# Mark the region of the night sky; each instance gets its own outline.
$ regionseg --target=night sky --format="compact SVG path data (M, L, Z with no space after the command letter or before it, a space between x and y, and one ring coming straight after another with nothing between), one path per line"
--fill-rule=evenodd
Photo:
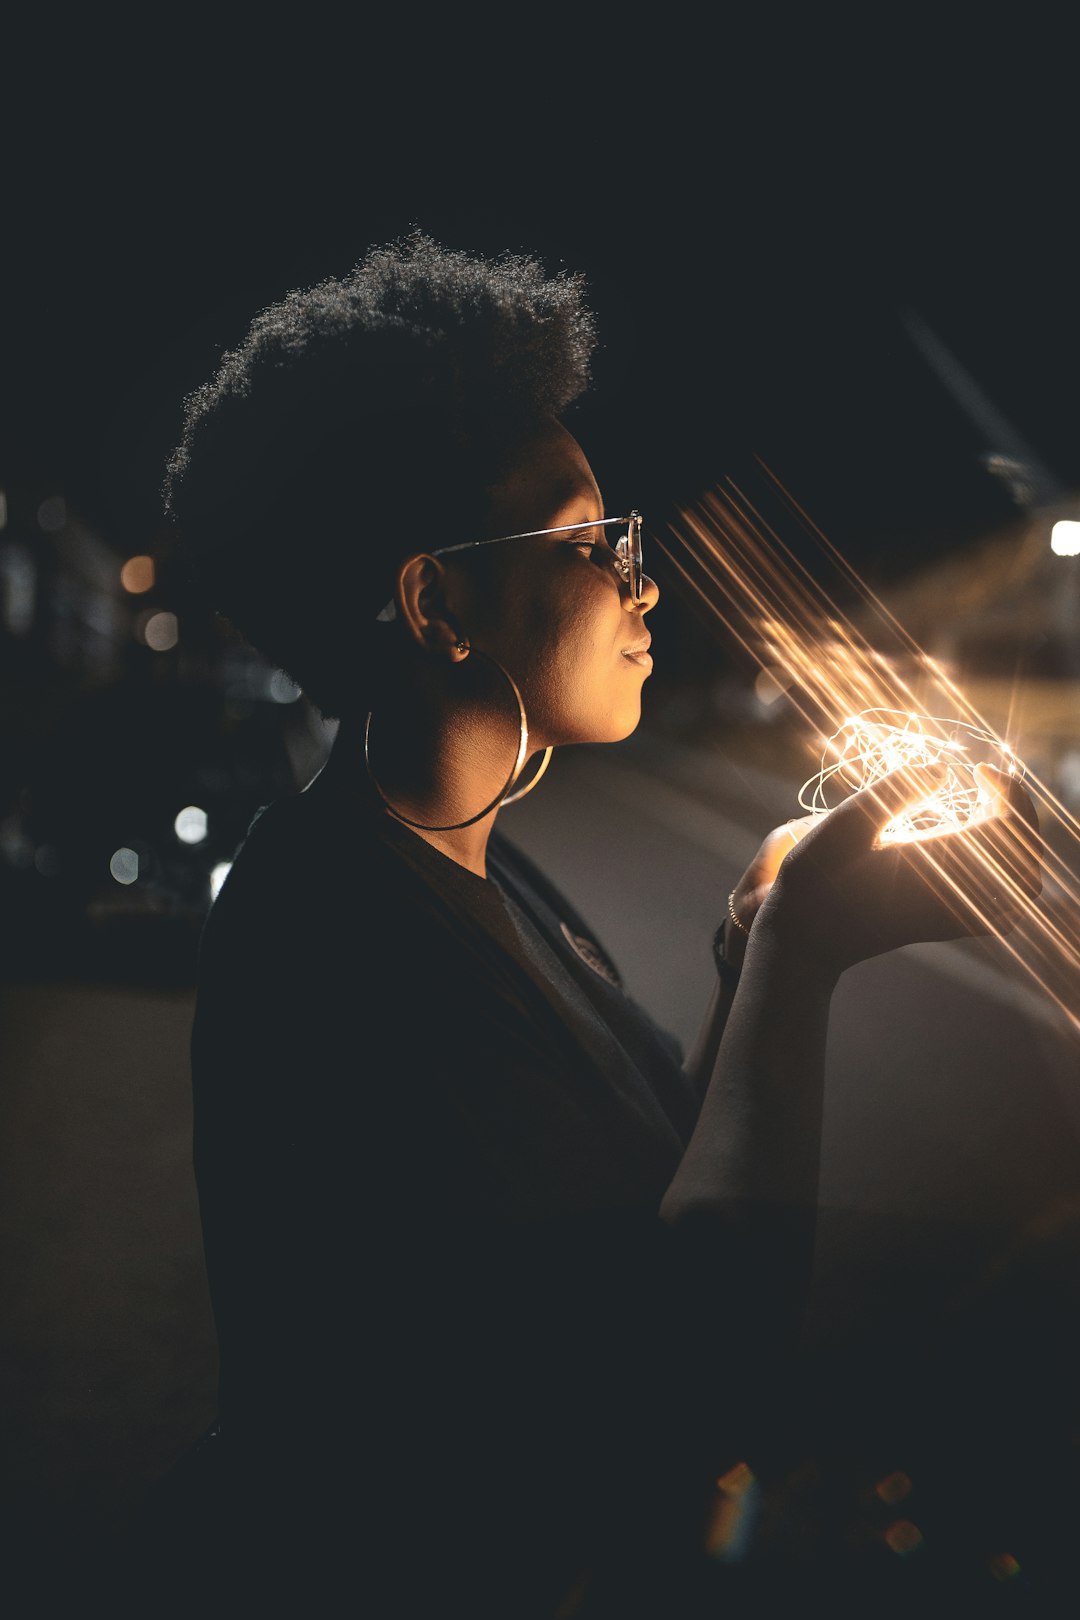
M916 351L902 320L912 310L935 331L1064 487L1080 486L1080 341L1070 220L1074 189L1069 104L1031 75L1053 66L1054 40L1000 40L993 60L958 35L951 49L845 37L858 63L838 66L829 37L758 36L623 38L617 60L585 54L522 78L531 53L518 50L462 82L462 40L407 59L365 43L359 53L311 26L293 38L170 38L132 60L99 36L38 43L12 87L6 223L0 476L8 489L61 494L123 555L146 546L159 520L158 491L164 461L178 434L182 395L205 379L257 310L294 287L348 271L368 246L418 224L453 247L524 251L586 275L601 329L595 389L576 420L610 504L660 512L762 456L842 550L870 573L900 573L1007 520L1014 506L980 459L991 448Z

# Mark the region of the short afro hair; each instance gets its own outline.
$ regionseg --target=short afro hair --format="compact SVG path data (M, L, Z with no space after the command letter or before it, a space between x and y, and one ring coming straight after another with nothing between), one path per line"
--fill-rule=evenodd
M580 274L546 273L534 258L506 253L490 260L442 247L416 228L400 240L371 249L349 275L293 292L255 317L241 346L225 354L213 379L185 399L182 439L169 460L163 489L172 575L192 601L221 615L270 662L288 672L328 718L365 700L376 613L392 594L394 566L411 552L474 537L485 512L486 495L511 447L543 421L560 417L587 388L596 332Z

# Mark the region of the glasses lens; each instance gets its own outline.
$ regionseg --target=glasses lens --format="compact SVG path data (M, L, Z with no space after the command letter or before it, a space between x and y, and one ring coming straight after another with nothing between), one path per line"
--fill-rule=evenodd
M643 592L643 571L641 541L641 516L635 513L629 520L627 529L618 539L615 545L615 551L620 563L620 570L629 587L632 599L636 604L642 600Z
M643 593L643 568L641 538L642 521L639 514L635 513L630 518L626 539L626 553L629 564L630 574L629 582L632 595L635 602L641 601Z

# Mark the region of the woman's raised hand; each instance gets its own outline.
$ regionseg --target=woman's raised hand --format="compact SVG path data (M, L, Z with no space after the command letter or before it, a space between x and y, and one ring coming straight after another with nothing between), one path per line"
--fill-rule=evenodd
M785 944L811 953L827 969L838 972L858 961L907 944L1010 931L1024 907L1041 890L1041 843L1035 806L1018 780L992 767L980 765L974 768L981 792L980 819L968 829L911 842L880 843L879 833L900 811L930 795L944 777L944 767L904 768L859 791L827 814L805 818L769 835L740 885L748 904L762 895L762 922Z

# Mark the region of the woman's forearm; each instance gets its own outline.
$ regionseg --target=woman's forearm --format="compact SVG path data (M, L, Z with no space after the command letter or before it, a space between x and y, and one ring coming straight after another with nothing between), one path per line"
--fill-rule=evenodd
M723 930L718 930L714 947L718 972L712 995L696 1040L683 1065L698 1097L703 1099L710 1083L743 964L748 930L735 929L728 923Z
M675 1254L700 1318L690 1334L715 1353L721 1344L757 1423L773 1404L782 1361L798 1344L810 1288L814 1254L826 1043L831 992L835 981L809 954L781 941L763 910L755 922L738 985L694 1132L659 1210L676 1244Z
M672 1222L691 1212L731 1210L738 1206L813 1211L817 1194L829 1005L836 977L804 953L794 954L773 929L764 913L754 927L737 991L730 1007L695 1131L661 1206L662 1217Z

